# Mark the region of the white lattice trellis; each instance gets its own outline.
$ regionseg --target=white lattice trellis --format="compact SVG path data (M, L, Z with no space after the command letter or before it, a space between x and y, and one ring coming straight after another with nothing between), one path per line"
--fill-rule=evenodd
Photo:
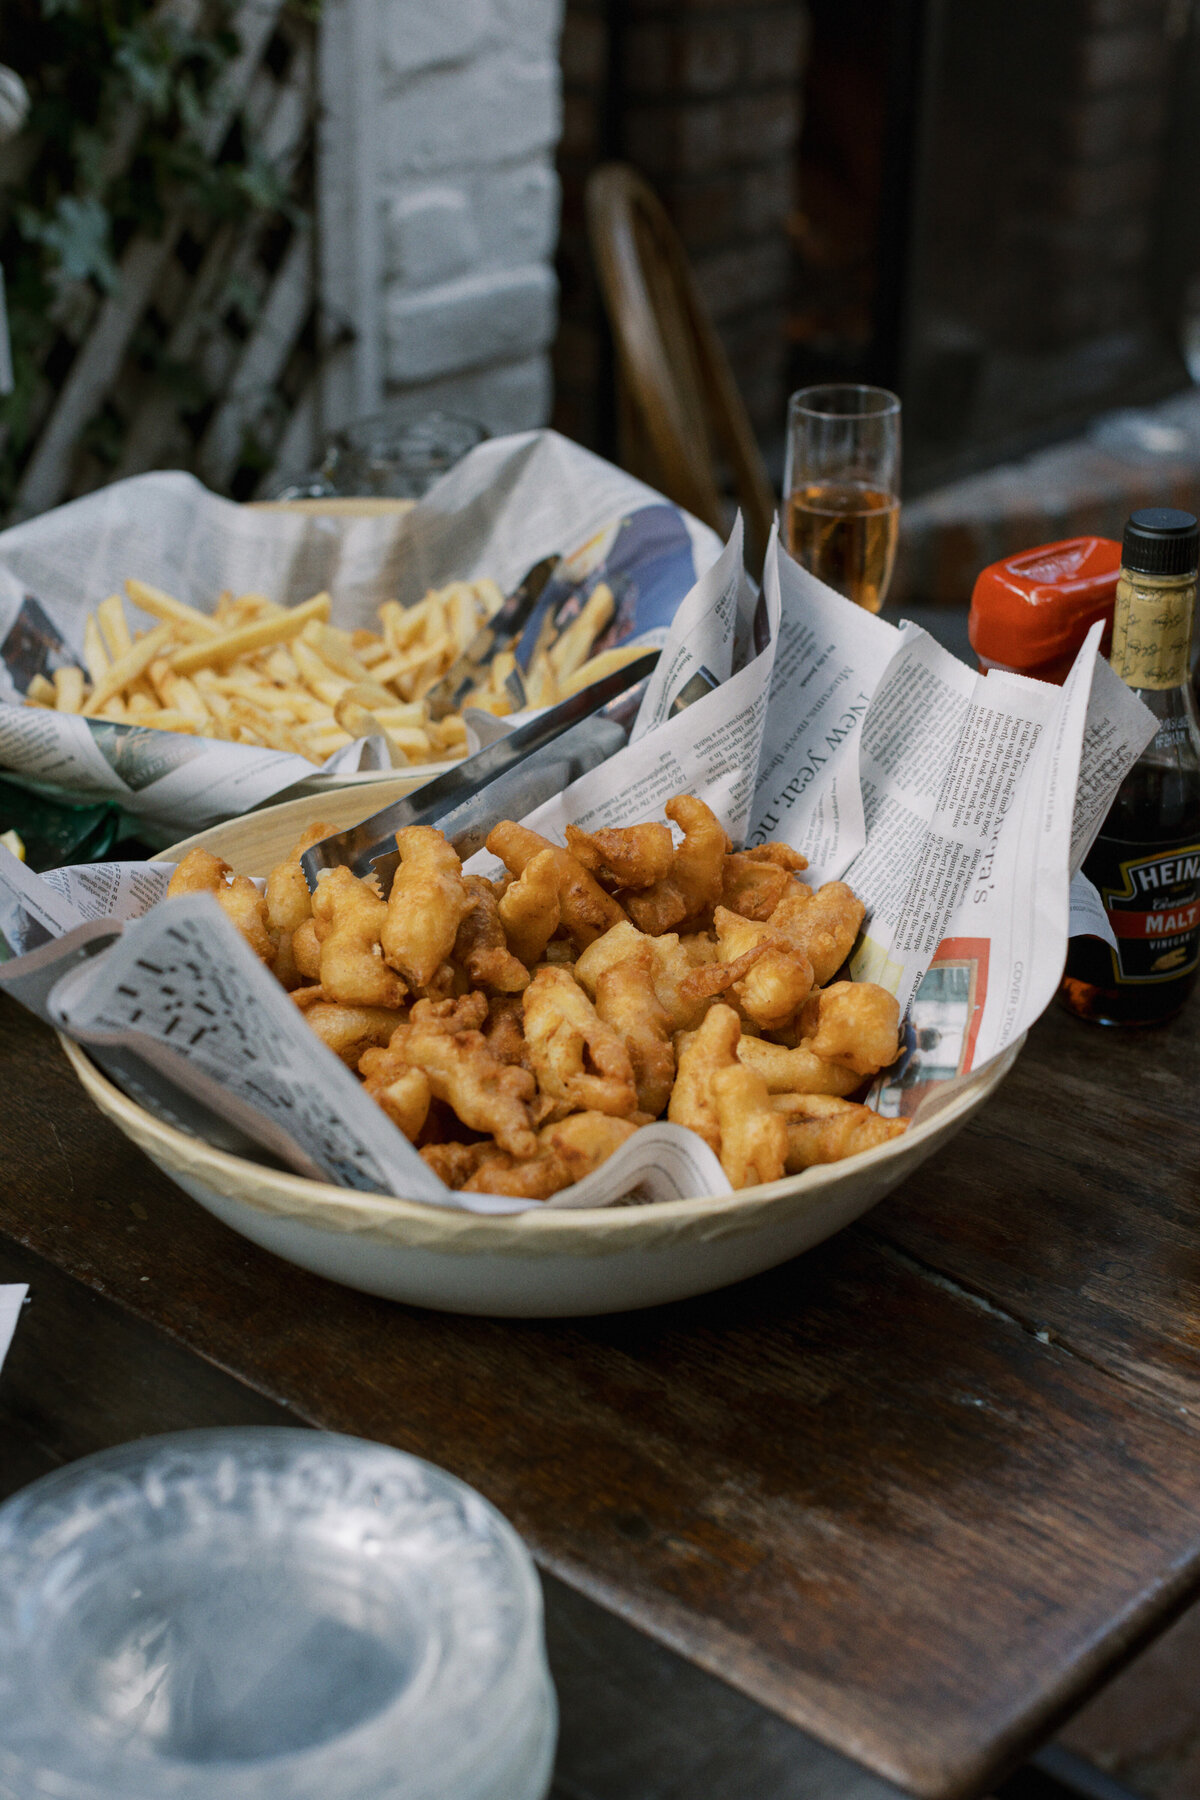
M131 239L119 259L119 287L107 298L84 286L64 294L56 319L60 334L45 367L35 438L20 479L15 512L28 516L117 477L157 467L187 467L216 489L247 499L281 467L301 467L313 453L317 337L312 228L316 27L275 0L244 0L232 17L241 48L222 81L202 129L202 153L215 160L235 133L267 160L288 186L295 213L260 215L235 223L215 220L185 202L170 212L160 233ZM140 121L132 114L107 154L107 174L115 179L132 156ZM170 11L193 28L203 18L204 0L171 0Z

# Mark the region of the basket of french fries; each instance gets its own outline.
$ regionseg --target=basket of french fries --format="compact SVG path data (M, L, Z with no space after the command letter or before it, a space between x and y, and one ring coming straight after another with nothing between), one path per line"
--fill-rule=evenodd
M406 770L419 780L466 756L502 719L552 705L661 638L677 605L721 547L715 537L650 491L549 432L481 445L420 502L367 511L236 507L177 474L134 478L0 534L0 703L0 772L77 797L114 799L164 837L242 812L287 792L325 791Z

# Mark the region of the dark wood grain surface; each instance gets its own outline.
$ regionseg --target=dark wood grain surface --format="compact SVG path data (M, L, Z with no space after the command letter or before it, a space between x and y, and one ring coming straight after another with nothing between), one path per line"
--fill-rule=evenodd
M1014 1074L980 1120L860 1226L776 1273L689 1304L597 1321L518 1323L441 1317L358 1295L291 1268L232 1235L171 1187L88 1106L48 1036L8 1005L0 1013L5 1105L0 1111L0 1244L44 1261L150 1326L165 1363L184 1348L301 1419L413 1448L466 1477L508 1512L548 1572L900 1786L935 1797L981 1792L989 1776L1022 1753L1200 1587L1200 1439L1195 1428L1200 1217L1195 1211L1200 1133L1195 1021L1115 1039L1053 1014L1040 1024ZM196 1422L210 1423L199 1384Z

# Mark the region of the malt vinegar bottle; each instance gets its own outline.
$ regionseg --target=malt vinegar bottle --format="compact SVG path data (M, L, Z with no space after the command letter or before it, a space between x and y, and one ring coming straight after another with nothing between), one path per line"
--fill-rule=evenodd
M1071 940L1062 992L1063 1003L1080 1017L1106 1024L1148 1024L1168 1018L1181 1008L1195 983L1200 954L1200 721L1190 680L1190 651L1200 545L1200 527L1191 513L1152 507L1132 514L1125 531L1115 605L1111 666L1160 720L1154 739L1125 778L1083 869L1099 891L1116 938L1116 951L1096 937Z

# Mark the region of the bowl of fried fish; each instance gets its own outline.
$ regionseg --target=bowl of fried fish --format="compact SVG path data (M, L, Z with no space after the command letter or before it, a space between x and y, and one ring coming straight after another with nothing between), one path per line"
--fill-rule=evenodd
M807 883L803 859L782 843L736 851L705 802L683 793L666 802L664 820L591 833L571 827L564 847L511 820L497 823L488 839L495 876L465 872L454 849L435 828L414 826L398 833L399 866L388 897L344 867L326 871L310 895L299 860L304 849L375 806L304 798L210 829L164 853L176 866L170 893L212 892L328 1048L337 1054L451 1190L525 1199L528 1209L500 1215L341 1188L225 1153L156 1119L111 1084L77 1045L63 1044L89 1096L176 1184L237 1232L300 1266L365 1291L437 1309L506 1316L573 1316L640 1308L709 1291L783 1263L859 1217L945 1143L1005 1077L1019 1045L909 1119L883 1117L864 1102L875 1076L895 1062L901 1041L898 1004L883 987L849 979L846 964L865 911L845 882ZM718 1159L732 1191L576 1208L569 1192L640 1130L661 1120L697 1133Z

